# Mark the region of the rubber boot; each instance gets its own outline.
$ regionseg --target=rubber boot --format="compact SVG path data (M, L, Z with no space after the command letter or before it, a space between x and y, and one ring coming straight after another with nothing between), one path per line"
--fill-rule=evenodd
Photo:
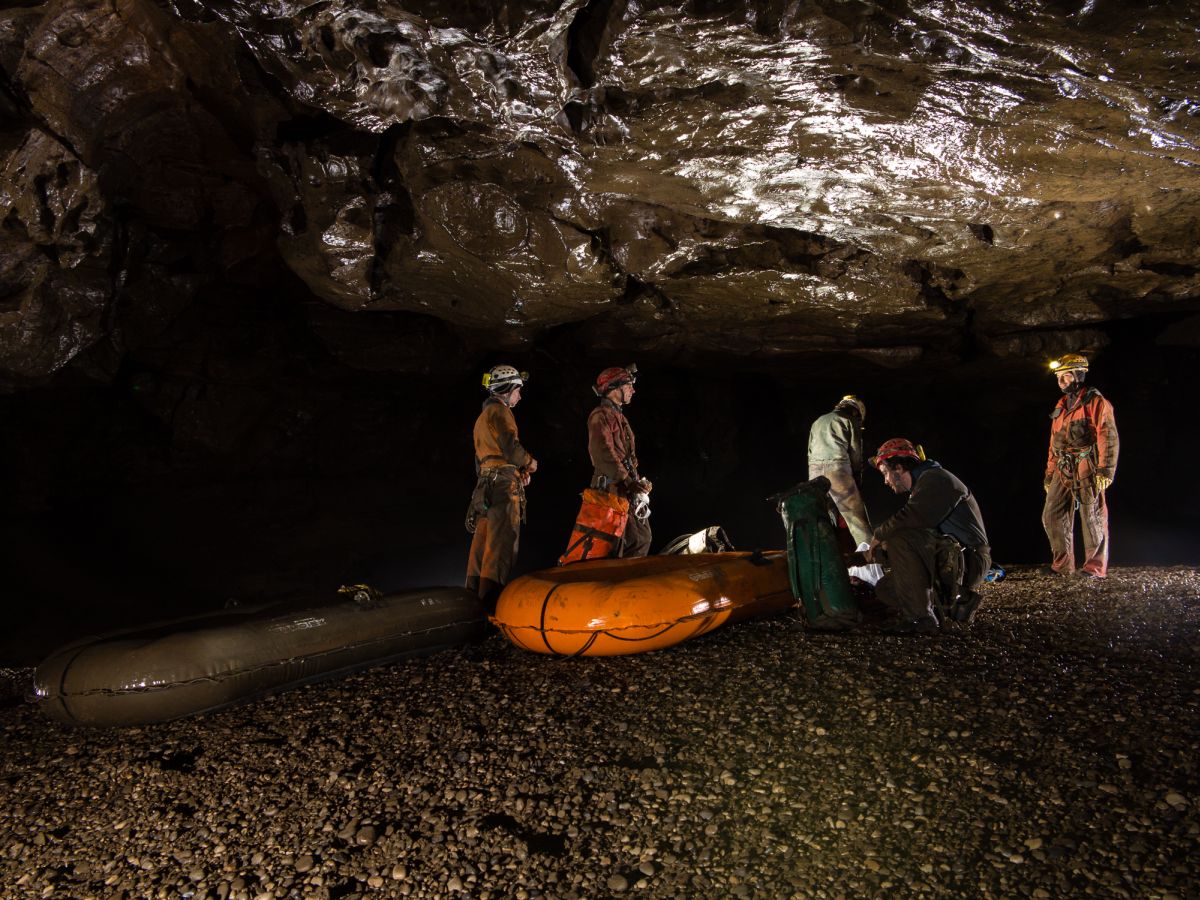
M494 615L496 610L496 605L503 588L501 583L488 578L480 578L478 594L482 605L487 615Z

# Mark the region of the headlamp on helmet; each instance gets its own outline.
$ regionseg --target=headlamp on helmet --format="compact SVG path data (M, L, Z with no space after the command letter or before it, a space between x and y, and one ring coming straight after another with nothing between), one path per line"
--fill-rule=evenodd
M522 387L530 377L528 372L521 372L509 365L497 365L482 376L482 384L491 394L506 394L515 388Z
M1063 372L1070 371L1077 371L1088 372L1088 361L1086 357L1080 354L1066 354L1051 361L1048 365L1051 374L1057 375Z
M599 374L593 387L593 392L598 396L603 397L609 392L628 384L634 384L636 381L637 367L635 363L625 367L611 367L604 370Z

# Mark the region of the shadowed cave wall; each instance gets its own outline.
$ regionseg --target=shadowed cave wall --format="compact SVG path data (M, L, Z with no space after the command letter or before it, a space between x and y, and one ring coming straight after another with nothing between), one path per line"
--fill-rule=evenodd
M147 618L329 590L358 579L389 588L459 580L468 541L460 523L472 481L469 436L487 366L508 361L534 373L517 415L525 443L543 464L532 487L519 569L550 565L563 547L588 470L583 429L597 370L636 361L644 374L631 413L646 474L653 478L655 544L710 524L724 524L739 547L778 546L782 530L764 497L804 477L807 425L847 391L867 400L867 446L901 434L920 442L978 493L1000 563L1043 561L1040 478L1055 388L1044 361L1067 350L1092 354L1092 380L1115 404L1123 451L1111 498L1114 565L1197 563L1200 496L1188 468L1200 435L1190 398L1200 345L1200 68L1194 59L1200 10L1195 2L1061 3L621 2L206 4L191 0L29 3L0 10L0 454L4 606L14 623L0 649L30 659L55 638ZM876 518L897 504L870 471L864 489Z
M888 371L845 355L771 372L736 357L683 366L628 353L615 359L588 356L578 334L554 333L530 352L502 354L480 348L433 321L396 321L396 327L426 329L428 344L441 349L425 373L367 373L346 366L313 340L304 305L293 298L232 303L229 297L198 306L167 371L130 359L111 385L61 384L0 398L8 508L3 533L6 605L15 622L2 647L9 657L30 662L61 639L91 630L242 603L330 594L339 584L365 580L385 589L460 581L469 539L460 524L472 479L469 431L480 401L479 373L495 361L510 361L533 372L517 414L523 440L542 463L529 493L529 523L523 535L519 572L551 565L563 548L589 468L583 422L594 401L589 386L600 366L637 360L642 373L629 414L637 432L644 471L654 479L655 549L678 534L721 523L739 548L779 547L783 531L766 497L803 477L808 424L847 390L867 400L867 445L901 434L918 441L974 489L982 505L999 564L1044 562L1047 553L1039 519L1047 418L1057 390L1038 357L1009 363L971 359ZM1114 565L1196 563L1200 496L1186 471L1200 431L1186 407L1197 351L1160 345L1180 328L1169 321L1145 320L1114 329L1109 347L1095 359L1092 380L1115 404L1122 442L1120 469L1111 498ZM868 470L864 489L873 518L887 516L898 502ZM204 357L204 374L180 372L180 359ZM361 328L361 317L338 312L343 328Z

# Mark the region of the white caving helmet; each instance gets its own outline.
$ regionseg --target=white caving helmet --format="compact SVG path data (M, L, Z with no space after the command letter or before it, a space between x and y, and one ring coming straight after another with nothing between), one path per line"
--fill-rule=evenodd
M505 394L518 387L522 387L529 378L529 373L520 371L509 365L497 365L482 376L482 385L492 394Z

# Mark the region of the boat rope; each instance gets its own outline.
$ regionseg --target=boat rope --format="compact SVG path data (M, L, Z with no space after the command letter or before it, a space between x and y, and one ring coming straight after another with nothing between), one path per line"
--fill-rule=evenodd
M75 662L90 645L86 643L82 643L72 655L69 661L63 666L59 681L59 695L57 699L61 702L65 710L70 710L66 700L68 696L66 689L66 679L68 672ZM81 696L78 692L75 696Z
M605 629L593 630L587 639L579 649L571 653L562 653L554 649L549 641L546 626L546 615L551 598L558 589L564 585L560 583L552 586L547 592L543 600L539 621L539 631L542 641L551 654L563 659L570 659L582 656L589 650L599 637L603 635L616 640L632 643L653 640L680 624L684 619L668 623L659 631L653 634L636 637L624 637Z
M547 609L551 596L557 591L561 584L554 584L544 597L540 614L539 630L546 647L552 653L557 653L547 640L545 622Z

